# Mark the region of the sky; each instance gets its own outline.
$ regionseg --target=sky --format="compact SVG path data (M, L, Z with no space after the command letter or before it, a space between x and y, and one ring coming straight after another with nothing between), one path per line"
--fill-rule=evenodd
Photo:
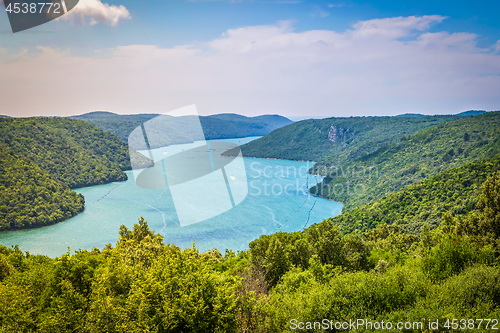
M500 0L471 1L449 0L314 1L286 0L221 1L199 0L81 0L72 11L58 19L25 31L12 33L6 12L0 7L0 114L19 117L34 116L68 116L94 111L108 111L121 114L164 113L195 103L200 114L236 113L252 116L263 114L279 114L289 117L314 117L392 115L407 113L450 114L470 110L500 110Z

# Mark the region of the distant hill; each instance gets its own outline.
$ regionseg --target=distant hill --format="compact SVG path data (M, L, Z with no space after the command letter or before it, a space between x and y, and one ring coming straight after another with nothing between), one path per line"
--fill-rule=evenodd
M104 111L95 111L87 113L81 115L68 117L69 118L82 120L87 121L115 121L119 120L124 121L146 121L152 119L160 114L141 114L123 115L119 115L115 113Z
M292 123L290 119L277 115L265 115L253 117L248 117L236 114L218 114L209 116L200 116L199 119L206 139L217 139L256 136L263 136L271 132L276 129ZM130 134L134 129L147 121L159 116L159 114L151 114L121 115L109 112L96 111L68 118L83 120L118 136L122 141L127 142ZM189 122L184 121L187 116L172 118L170 122L166 124L163 132L172 133L173 137L183 138L181 131L185 130L188 131ZM172 138L164 138L164 141L155 140L158 146L179 143L183 140L177 141L168 140Z
M403 137L399 141L382 147L376 151L342 165L330 165L323 163L315 165L313 169L327 175L323 183L312 189L311 192L344 203L343 212L383 197L406 186L419 182L425 178L434 176L440 172L451 168L455 168L479 159L491 158L500 153L500 112L490 112L472 117L462 117L458 120L430 127L415 134Z
M251 123L256 123L260 122L265 124L274 130L275 129L285 126L292 123L291 119L278 115L263 115L252 117L248 117L236 114L232 114L228 113L229 114L218 114L207 116L206 117L202 116L201 118L212 118L224 120L229 121L235 121Z
M480 110L470 110L468 111L463 112L456 114L459 116L472 116L482 114L487 112L488 111Z
M404 113L406 114L397 115L393 117L425 117L429 115L427 115L411 113Z
M459 119L455 116L430 116L426 117L360 117L311 119L300 121L278 129L262 138L253 141L241 147L243 155L247 157L274 158L294 160L322 161L326 164L335 163L336 165L368 154L387 144L407 135L415 133L425 128L448 121Z
M487 112L488 111L480 110L468 110L470 111L465 111L454 115L458 116L472 116L482 114ZM406 114L397 115L393 117L426 117L430 115L428 115L411 113L404 113Z
M0 115L0 118L10 118L10 116L4 115Z

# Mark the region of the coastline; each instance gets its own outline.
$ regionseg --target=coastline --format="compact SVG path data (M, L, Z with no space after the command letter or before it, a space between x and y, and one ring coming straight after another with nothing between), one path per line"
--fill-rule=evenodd
M288 161L293 161L304 162L317 163L317 161L304 160L300 160L282 159L278 158L262 157L244 156L242 156L242 158L246 158L263 159L275 160ZM238 156L230 155L225 155L221 154L222 157L236 157ZM315 176L319 176L321 175L317 175Z
M321 198L335 202L344 205L344 204L345 203L338 201L328 198L313 194L309 192L307 192L311 195L315 197Z

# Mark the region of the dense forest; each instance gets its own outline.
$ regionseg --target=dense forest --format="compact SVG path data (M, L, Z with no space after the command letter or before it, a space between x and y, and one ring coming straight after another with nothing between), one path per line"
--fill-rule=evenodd
M68 186L54 178L47 172L34 163L26 159L0 149L0 231L13 229L39 227L52 224L73 216L84 210L84 199L82 195L70 190Z
M37 164L71 188L101 184L116 181L127 180L126 174L122 171L131 168L128 146L121 141L114 135L82 121L57 118L7 118L0 120L0 144L7 150L24 157ZM147 160L143 155L136 153L135 158L142 158L146 164Z
M483 181L475 209L460 217L448 216L440 226L432 231L425 227L418 235L403 234L397 225L382 224L365 233L342 234L331 218L300 232L265 235L250 243L249 250L237 253L227 250L224 255L215 249L201 254L195 247L182 250L174 245L164 244L162 236L149 229L143 218L131 230L122 225L115 248L109 243L104 249L81 250L52 259L42 255L31 255L16 248L0 247L0 332L31 332L37 331L80 332L292 332L299 328L307 332L324 330L349 331L349 321L355 321L356 332L372 332L382 321L396 332L479 331L498 330L500 309L500 173L495 173ZM429 324L437 322L439 329L429 329Z
M279 129L261 138L241 146L241 153L246 157L271 158L316 161L321 165L321 158L328 162L344 163L366 155L404 136L412 134L429 127L449 121L459 119L459 116L426 116L422 117L362 117L311 119L300 121Z
M277 115L265 115L252 117L248 117L236 114L217 114L208 116L199 116L199 122L205 139L213 139L236 138L255 136L263 136L278 128L285 126L292 123L290 119ZM70 117L88 122L119 137L123 142L128 142L129 136L135 128L152 119L161 115L156 114L119 115L115 113L98 111ZM186 122L186 119L192 116L186 116L182 117L171 117L168 122L161 122L161 137L152 140L158 143L153 148L172 144L172 138L183 138L183 132L189 131L189 127L198 124L191 121ZM194 138L202 141L202 136ZM171 138L165 137L166 132ZM185 143L181 141L175 143Z
M366 231L382 224L397 224L400 229L408 233L417 234L421 232L424 225L432 229L437 227L443 222L443 214L453 216L465 215L475 209L481 191L480 186L490 174L500 171L500 154L493 158L484 160L473 161L459 168L454 168L441 172L437 175L423 180L418 183L392 193L380 199L344 212L340 215L333 218L333 222L344 232Z
M390 193L435 175L442 171L450 168L459 167L471 161L493 157L500 153L500 112L490 112L480 115L467 117L451 122L430 127L412 135L401 137L399 141L385 146L367 155L362 156L353 161L341 165L320 161L310 171L314 173L319 173L326 176L325 180L310 192L344 203L343 211L345 211L388 195Z
M84 209L84 198L69 189L74 188L126 180L128 176L122 171L130 168L129 147L115 136L83 121L55 118L0 118L0 167L2 171L0 186L2 190L0 196L0 231L14 229L44 226L58 222L73 216ZM150 161L142 155L132 150L132 157L145 165Z

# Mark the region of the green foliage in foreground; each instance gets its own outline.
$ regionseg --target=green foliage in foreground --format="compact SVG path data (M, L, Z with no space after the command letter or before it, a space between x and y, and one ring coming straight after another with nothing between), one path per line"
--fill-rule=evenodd
M24 228L39 227L53 224L75 215L84 210L84 199L81 194L77 194L62 183L54 178L35 164L13 154L0 150L0 231Z
M79 251L53 259L40 255L23 254L19 249L0 248L0 331L28 332L33 331L81 332L231 332L236 330L239 310L242 302L237 295L242 287L241 278L228 274L221 274L215 269L222 257L200 254L195 248L182 250L175 246L163 244L162 237L149 230L142 218L132 231L121 227L121 236L116 248L109 246L105 250Z
M431 127L421 131L416 134L401 138L399 142L385 146L374 152L341 166L331 165L326 165L321 174L327 175L323 183L313 188L310 192L344 203L343 212L386 196L391 193L451 168L459 167L475 160L491 158L500 153L500 112L489 112L479 115Z
M242 155L246 157L271 158L294 160L319 161L318 166L333 164L340 165L366 155L400 138L417 132L428 127L461 118L457 116L434 116L417 118L399 117L362 117L311 119L297 122L279 129L261 138L241 146Z
M115 249L108 244L105 249L82 250L53 259L40 255L23 254L18 248L0 248L0 331L33 332L275 332L295 331L293 323L303 322L307 332L319 331L313 324L322 320L343 321L362 319L374 322L412 322L413 328L404 332L443 332L446 320L479 318L499 320L500 310L500 172L486 179L476 209L465 216L453 218L449 214L442 225L431 232L426 227L419 236L402 234L396 224L392 229L384 224L364 234L350 234L342 236L329 219L300 233L281 233L261 237L250 244L250 250L236 254L229 251L223 256L217 249L200 254L195 248L182 249L163 243L162 236L150 231L143 218L130 230L122 225ZM427 319L440 321L440 330L427 330ZM363 327L357 332L372 331ZM467 329L455 329L463 333Z
M474 161L459 168L455 168L444 171L435 176L390 194L383 198L355 208L333 218L332 222L344 232L352 232L356 230L365 231L382 224L392 225L394 223L407 232L415 234L420 233L424 224L433 229L441 224L443 213L448 212L453 215L464 215L475 209L481 191L480 186L488 176L500 170L500 154L493 158L484 160Z

